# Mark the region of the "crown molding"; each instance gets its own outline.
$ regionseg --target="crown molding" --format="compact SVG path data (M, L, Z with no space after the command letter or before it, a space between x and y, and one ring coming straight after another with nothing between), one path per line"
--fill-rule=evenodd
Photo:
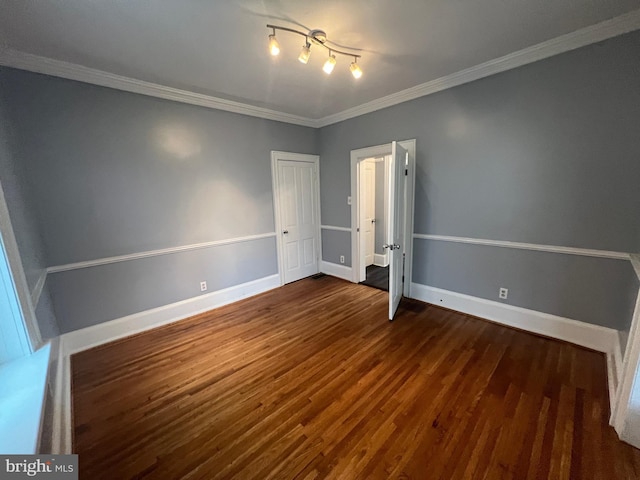
M63 78L139 94L220 110L261 118L310 127L316 127L317 121L304 117L238 102L179 89L131 78L71 63L31 54L8 48L0 48L0 65Z
M206 95L131 78L67 62L0 47L0 65L92 84L129 92L215 109L308 127L319 128L402 103L499 73L636 30L640 28L640 8L621 16L584 28L434 80L394 93L335 114L316 119L291 114L239 102Z
M323 127L438 92L534 62L636 30L640 28L640 9L614 18L555 38L483 63L460 71L380 98L326 117L317 120L318 127Z

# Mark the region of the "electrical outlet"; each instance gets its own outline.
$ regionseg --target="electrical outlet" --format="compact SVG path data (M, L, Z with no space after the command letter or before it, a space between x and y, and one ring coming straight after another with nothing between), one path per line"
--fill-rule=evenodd
M204 292L205 291L207 290L207 283L206 281L202 281L201 283L200 281L200 290Z
M499 290L499 298L502 299L507 299L508 297L508 289L503 287L502 286Z
M346 256L342 255L340 257L340 263L343 264L345 263L345 257Z

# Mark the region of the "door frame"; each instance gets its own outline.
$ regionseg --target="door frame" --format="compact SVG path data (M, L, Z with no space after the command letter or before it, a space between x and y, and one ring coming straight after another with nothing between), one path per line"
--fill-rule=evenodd
M13 320L17 328L24 328L30 345L25 345L23 351L25 355L32 353L41 347L43 343L35 312L37 305L33 305L32 295L29 289L18 246L1 182L0 183L0 240L4 246L4 252L13 282L14 292L8 292L15 295L21 311L17 312Z
M621 372L616 372L619 381L612 395L610 390L610 401L611 411L609 424L613 426L619 437L627 442L627 432L625 432L625 426L631 412L629 412L636 382L636 376L640 367L640 289L637 296L628 339L626 345L625 352L621 367ZM607 363L610 365L615 362L612 358L615 354L607 353ZM639 447L634 442L632 446ZM640 272L637 272L640 277Z
M316 220L317 225L315 234L315 238L317 247L316 254L316 273L320 272L320 260L322 256L320 202L320 190L319 181L320 177L319 164L320 157L316 155L279 151L274 151L271 151L271 169L273 196L274 220L277 249L277 255L278 273L280 280L280 286L284 285L284 257L282 235L281 218L281 214L279 202L281 187L278 179L277 170L277 164L278 160L310 163L314 164L316 170L313 184L314 188L313 197L314 197Z
M360 236L358 227L359 223L360 165L362 161L372 157L391 155L392 151L391 143L351 150L351 242L352 264L352 283L360 283ZM405 233L405 260L403 294L407 297L411 297L412 268L413 236L414 213L415 193L416 139L411 139L397 142L409 152L407 181L406 186L406 196L404 217Z

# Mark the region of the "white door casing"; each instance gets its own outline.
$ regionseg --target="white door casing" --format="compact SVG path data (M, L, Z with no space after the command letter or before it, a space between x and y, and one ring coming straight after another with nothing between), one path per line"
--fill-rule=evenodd
M273 151L272 156L272 173L274 188L274 204L281 284L289 283L309 276L319 272L320 244L319 178L319 160L318 156Z
M393 140L392 149L390 174L389 217L386 248L389 252L389 320L393 320L396 311L403 295L403 274L405 243L405 172L408 163L407 150Z
M353 200L351 206L351 239L352 265L352 282L357 283L365 279L360 279L361 272L360 249L360 234L358 230L360 221L359 216L360 169L362 162L369 158L390 157L392 147L390 143L381 145L352 150L350 155L351 165L351 196ZM416 139L396 142L408 151L408 175L404 176L405 182L405 211L403 215L404 221L404 273L405 279L403 289L404 296L411 298L412 261L413 243L413 229L415 192ZM388 207L391 201L387 197L384 204ZM387 211L387 222L389 222L389 216Z

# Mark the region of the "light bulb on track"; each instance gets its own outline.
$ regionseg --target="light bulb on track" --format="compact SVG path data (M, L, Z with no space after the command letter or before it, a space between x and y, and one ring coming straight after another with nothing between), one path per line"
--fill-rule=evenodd
M305 47L304 45L298 58L298 59L301 63L306 64L308 63L310 56L310 44L306 43Z
M269 51L272 56L277 56L280 52L280 46L276 38L275 33L271 35L269 35Z
M335 56L330 54L323 67L323 71L327 74L331 74L336 64L336 60Z
M354 59L354 63L353 61L350 66L350 70L354 78L357 79L361 78L361 77L363 73L360 67L356 62Z

